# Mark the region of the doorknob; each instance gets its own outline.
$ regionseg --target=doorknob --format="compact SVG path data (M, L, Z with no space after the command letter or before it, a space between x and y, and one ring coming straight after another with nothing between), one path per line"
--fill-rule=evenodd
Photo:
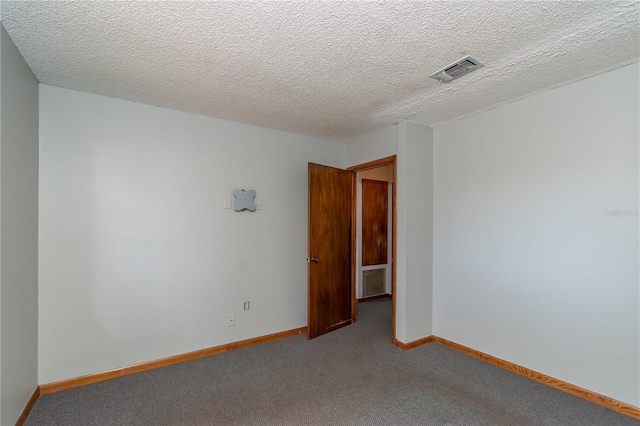
M307 263L310 263L310 261L316 263L320 262L318 261L320 260L316 257L311 257L309 258L308 256L307 261Z

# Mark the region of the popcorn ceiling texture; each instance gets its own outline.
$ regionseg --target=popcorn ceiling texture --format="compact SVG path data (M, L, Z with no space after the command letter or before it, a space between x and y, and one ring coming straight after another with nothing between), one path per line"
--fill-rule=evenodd
M640 3L636 1L590 2L399 2L336 2L24 2L2 1L2 23L41 83L345 142L407 119L433 127L544 90L594 75L638 60L640 53ZM428 77L431 73L470 53L486 67L446 85Z

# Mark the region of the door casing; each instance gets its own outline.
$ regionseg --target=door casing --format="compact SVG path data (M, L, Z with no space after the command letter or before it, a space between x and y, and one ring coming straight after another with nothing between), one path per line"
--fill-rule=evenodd
M392 332L391 340L395 343L396 327L396 240L397 218L396 212L397 182L397 173L396 156L394 155L369 162L353 166L346 169L353 172L353 192L354 199L352 203L352 222L354 225L352 229L352 260L351 264L352 274L352 321L356 322L357 312L356 281L355 277L357 261L356 252L356 231L357 227L356 218L356 173L375 168L389 165L393 165L393 171L394 181L392 187L392 257L391 261L392 267Z

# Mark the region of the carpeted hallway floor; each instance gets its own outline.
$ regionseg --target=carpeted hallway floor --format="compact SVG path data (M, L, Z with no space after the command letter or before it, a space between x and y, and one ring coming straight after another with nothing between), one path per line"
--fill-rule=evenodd
M639 421L580 399L434 343L403 352L393 345L390 338L391 306L389 298L359 304L358 323L310 341L301 335L236 350L90 385L41 396L26 421L26 426L47 425L249 425L253 424L370 425L640 425Z

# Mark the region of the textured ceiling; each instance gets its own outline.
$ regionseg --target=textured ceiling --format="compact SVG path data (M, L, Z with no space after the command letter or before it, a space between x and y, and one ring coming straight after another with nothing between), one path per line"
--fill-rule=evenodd
M268 2L24 2L2 1L2 23L40 82L52 85L345 142L407 119L434 127L487 108L637 61L640 54L640 3L633 1L488 2L484 1L362 2L356 1ZM484 68L446 85L428 77L431 73L469 53L485 64Z

